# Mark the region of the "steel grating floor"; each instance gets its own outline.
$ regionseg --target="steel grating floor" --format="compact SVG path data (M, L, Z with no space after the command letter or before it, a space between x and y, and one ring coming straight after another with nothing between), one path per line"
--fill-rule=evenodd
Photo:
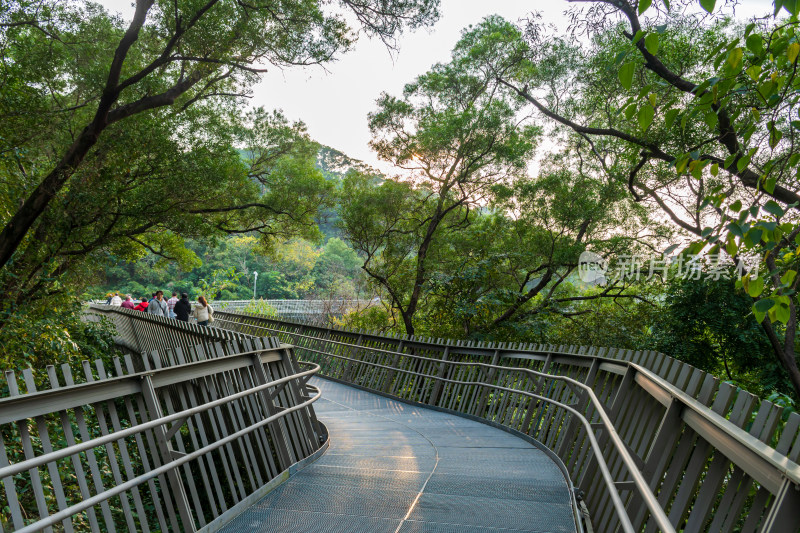
M453 415L416 407L315 377L312 383L322 389L323 397L314 404L318 416L331 431L331 447L322 457L263 498L222 530L228 533L242 532L377 533L524 533L572 533L576 531L568 486L560 470L545 453L525 441L498 429Z

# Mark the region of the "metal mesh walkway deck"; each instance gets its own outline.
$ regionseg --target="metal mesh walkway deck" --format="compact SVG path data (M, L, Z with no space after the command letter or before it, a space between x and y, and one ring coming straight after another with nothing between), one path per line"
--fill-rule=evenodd
M339 384L315 378L314 383L323 390L323 398L315 404L316 413L331 431L331 447L321 458L262 499L224 529L227 533L261 531L332 533L377 533L570 532L576 531L568 486L560 470L546 454L525 441L498 429L456 416L409 405Z

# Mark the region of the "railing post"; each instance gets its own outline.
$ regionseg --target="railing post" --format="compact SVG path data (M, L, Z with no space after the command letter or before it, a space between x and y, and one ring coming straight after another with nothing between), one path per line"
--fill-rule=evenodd
M566 457L566 451L571 441L571 436L579 426L580 422L574 415L570 415L570 419L564 430L564 435L559 446L559 448L556 452L562 459ZM585 415L589 402L589 397L585 390L580 389L578 396L578 400L575 409ZM585 379L583 383L587 384L594 380L599 368L599 361L594 359Z
M405 340L401 339L398 344L397 351L392 361L391 366L392 369L388 372L386 380L382 392L386 394L390 394L393 382L396 375L396 369L399 363L400 354L403 352L404 345L404 341Z
M267 424L280 461L282 470L288 469L294 461L289 452L291 448L287 442L287 433L281 425L285 425L282 417L280 420ZM254 378L257 386L264 385L270 381L263 366L259 353L255 353L250 356L253 369ZM259 393L268 417L276 414L278 411L268 391L264 390Z
M764 533L795 533L800 522L800 488L789 480L784 479L780 489L772 505L761 530Z
M428 402L429 405L437 405L443 386L443 382L441 380L445 375L448 366L448 362L450 347L448 344L445 348L440 364L439 371L437 375L438 379L434 383L432 392Z
M496 368L491 368L482 376L482 381L488 385L483 386L483 390L479 402L479 409L478 416L482 418L484 417L488 408L488 404L490 385L491 381L496 373ZM500 356L500 349L495 349L491 362L492 367L498 364Z
M184 530L194 532L196 529L183 482L177 469L173 468L169 470L167 475L171 488L172 495L177 505L181 520L184 524ZM148 410L153 418L157 419L164 416L162 409L153 385L151 376L149 374L142 377L141 390ZM179 453L173 450L163 425L159 425L154 431L160 454L166 463L176 458Z
M533 419L534 407L534 402L539 402L536 400L530 397L522 427L526 434L530 434L529 429ZM545 378L543 377L539 377L533 391L533 394L541 395L541 390L543 386ZM550 367L552 360L552 354L548 353L544 364L541 371L543 373L547 373Z
M359 335L355 343L359 348L353 348L350 352L350 356L351 360L346 363L342 378L341 379L346 382L349 382L352 369L358 360L357 357L362 350L360 350L363 337L363 334L359 334Z

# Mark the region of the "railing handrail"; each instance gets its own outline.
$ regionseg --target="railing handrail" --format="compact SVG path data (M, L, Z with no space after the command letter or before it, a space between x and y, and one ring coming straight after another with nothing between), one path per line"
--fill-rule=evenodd
M173 421L182 420L194 415L233 401L305 376L317 373L320 369L319 365L312 363L304 363L314 366L311 369L294 374L223 397L216 400L132 426L128 428L95 438L4 467L0 468L0 479L6 478L51 462L66 458L81 452L128 437ZM126 377L131 378L138 377L139 381L150 378L159 371L143 371ZM62 392L69 389L63 388L50 391L44 391L36 394L47 394L51 392ZM197 363L187 363L184 367L195 365Z
M517 393L561 407L578 416L586 429L592 447L595 452L603 476L619 517L627 533L633 533L634 530L614 483L598 443L591 431L591 424L585 416L570 405L533 393L481 381L472 381L454 380L438 376L416 372L412 370L392 367L306 347L299 347L299 349L379 368L389 369L403 373L453 384L472 385L481 385L508 392ZM504 370L519 371L542 377L561 379L578 386L587 394L597 410L617 452L623 458L639 494L645 502L662 531L669 533L674 533L675 530L657 499L640 473L637 466L607 415L602 404L591 389L586 385L564 376L553 376L532 370L481 363L444 361L445 364L478 366ZM398 352L380 351L401 356L418 357ZM372 348L359 347L363 350L372 350ZM438 362L443 361L432 359Z
M795 483L800 484L800 465L756 438L724 417L716 413L708 407L652 371L634 362L591 355L552 351L488 348L463 347L471 351L480 350L484 352L509 351L522 355L528 354L558 356L600 361L626 369L631 368L655 384L673 399L678 401L701 419L706 421L730 436L741 446ZM548 378L570 380L582 388L587 386L568 377L538 372L528 369L513 367L501 367L479 362L464 362L446 361L450 364L479 365L491 368L515 370L523 371ZM347 343L330 339L323 339L327 343L334 343L360 349L400 355L406 357L441 363L440 359ZM250 324L243 324L251 327L255 327L269 331L280 331L288 335L297 336L315 340L322 340L317 337ZM773 490L778 490L774 479L770 479L756 473L753 477ZM458 353L462 346L433 344L438 347L449 347L451 353ZM649 394L663 405L669 405L658 396L647 390ZM259 317L241 313L240 316L257 318ZM437 376L427 376L433 379L441 379ZM362 365L370 362L358 360Z
M95 495L76 504L17 530L17 533L32 533L56 524L61 521L135 487L151 479L175 469L184 464L200 457L291 413L307 407L321 397L321 392L317 391L311 398L294 406L287 408L245 428L187 454L163 464L147 472ZM233 399L255 393L266 388L271 384L264 384L231 396L205 404L182 412L194 411L203 407L201 411L210 409L225 402L223 400ZM143 428L134 434L170 421L181 413L177 413L146 423L140 424L129 429ZM111 440L118 440L123 431L86 442L86 444L110 437L115 437ZM294 376L286 377L281 380L288 380L298 378L302 373ZM0 469L0 479L5 478L4 469ZM142 427L150 424L155 424L149 428ZM54 456L58 452L52 452L49 456Z

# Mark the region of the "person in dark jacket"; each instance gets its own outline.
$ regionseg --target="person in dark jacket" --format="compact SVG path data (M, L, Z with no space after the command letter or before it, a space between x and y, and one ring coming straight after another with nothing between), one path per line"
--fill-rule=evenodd
M175 304L174 308L174 312L177 319L188 323L189 315L192 310L191 302L190 304L187 293L182 293L179 301Z

